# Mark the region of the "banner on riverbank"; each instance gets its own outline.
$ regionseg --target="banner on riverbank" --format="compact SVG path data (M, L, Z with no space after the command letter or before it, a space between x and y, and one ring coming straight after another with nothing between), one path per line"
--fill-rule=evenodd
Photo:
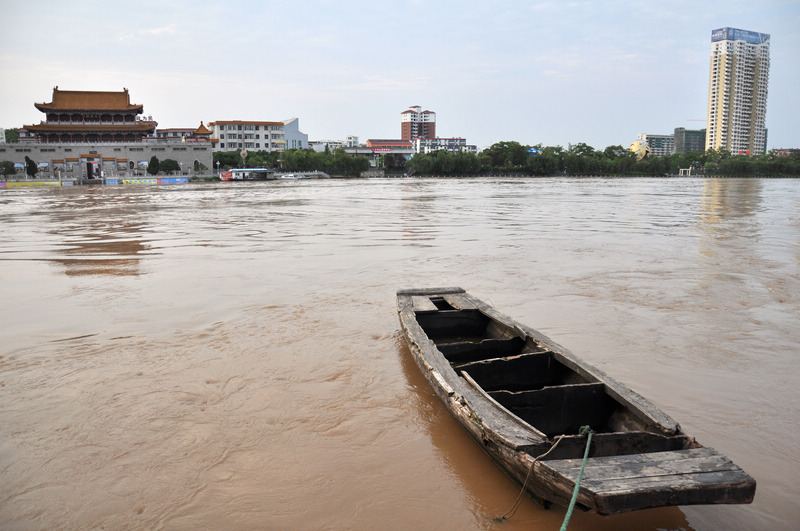
M39 187L61 187L61 181L8 181L10 182L3 183L3 187L10 188Z

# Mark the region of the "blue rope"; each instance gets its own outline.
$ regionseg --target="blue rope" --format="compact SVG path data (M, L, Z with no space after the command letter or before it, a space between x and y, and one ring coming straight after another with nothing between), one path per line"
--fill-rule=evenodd
M562 525L559 531L566 531L570 519L577 499L588 456L593 433L589 426L582 426L578 435L588 435L587 442L582 464L576 482L572 497Z

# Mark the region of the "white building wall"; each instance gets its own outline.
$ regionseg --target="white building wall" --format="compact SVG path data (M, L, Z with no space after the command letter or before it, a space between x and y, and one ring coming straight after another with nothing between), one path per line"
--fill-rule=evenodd
M292 118L283 121L286 144L286 149L304 149L309 148L308 135L301 132L299 128L299 118Z
M233 151L244 150L267 151L281 151L286 148L285 125L281 122L240 121L213 121L209 125L213 133L211 137L218 140L213 151Z

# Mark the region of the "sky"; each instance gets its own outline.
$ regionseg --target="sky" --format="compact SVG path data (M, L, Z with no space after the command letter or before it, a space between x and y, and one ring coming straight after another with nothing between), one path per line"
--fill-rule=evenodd
M800 146L800 0L728 0L640 2L610 0L505 2L397 0L367 1L225 1L141 0L137 2L0 0L3 37L0 47L0 127L12 128L45 120L33 103L52 101L52 89L118 91L128 87L132 103L139 103L164 128L184 128L219 120L278 121L295 117L310 140L400 138L400 113L414 104L437 113L437 137L461 137L482 149L500 141L568 147L581 141L601 150L610 145L628 146L640 134L671 134L675 128L704 129L707 103L711 30L727 26L771 34L771 61L766 121L769 149Z

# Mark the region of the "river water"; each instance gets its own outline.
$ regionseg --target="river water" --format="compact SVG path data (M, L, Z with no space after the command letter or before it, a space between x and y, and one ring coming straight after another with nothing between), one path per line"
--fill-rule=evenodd
M0 527L15 529L89 528L206 529L559 529L565 509L542 510L527 497L511 521L493 521L511 507L519 491L447 414L417 370L400 336L394 291L407 287L460 286L540 331L655 402L703 444L720 450L757 479L758 488L752 505L668 508L611 517L575 513L569 529L793 529L800 517L800 363L800 182L793 180L727 179L473 179L342 180L5 190L0 195Z

